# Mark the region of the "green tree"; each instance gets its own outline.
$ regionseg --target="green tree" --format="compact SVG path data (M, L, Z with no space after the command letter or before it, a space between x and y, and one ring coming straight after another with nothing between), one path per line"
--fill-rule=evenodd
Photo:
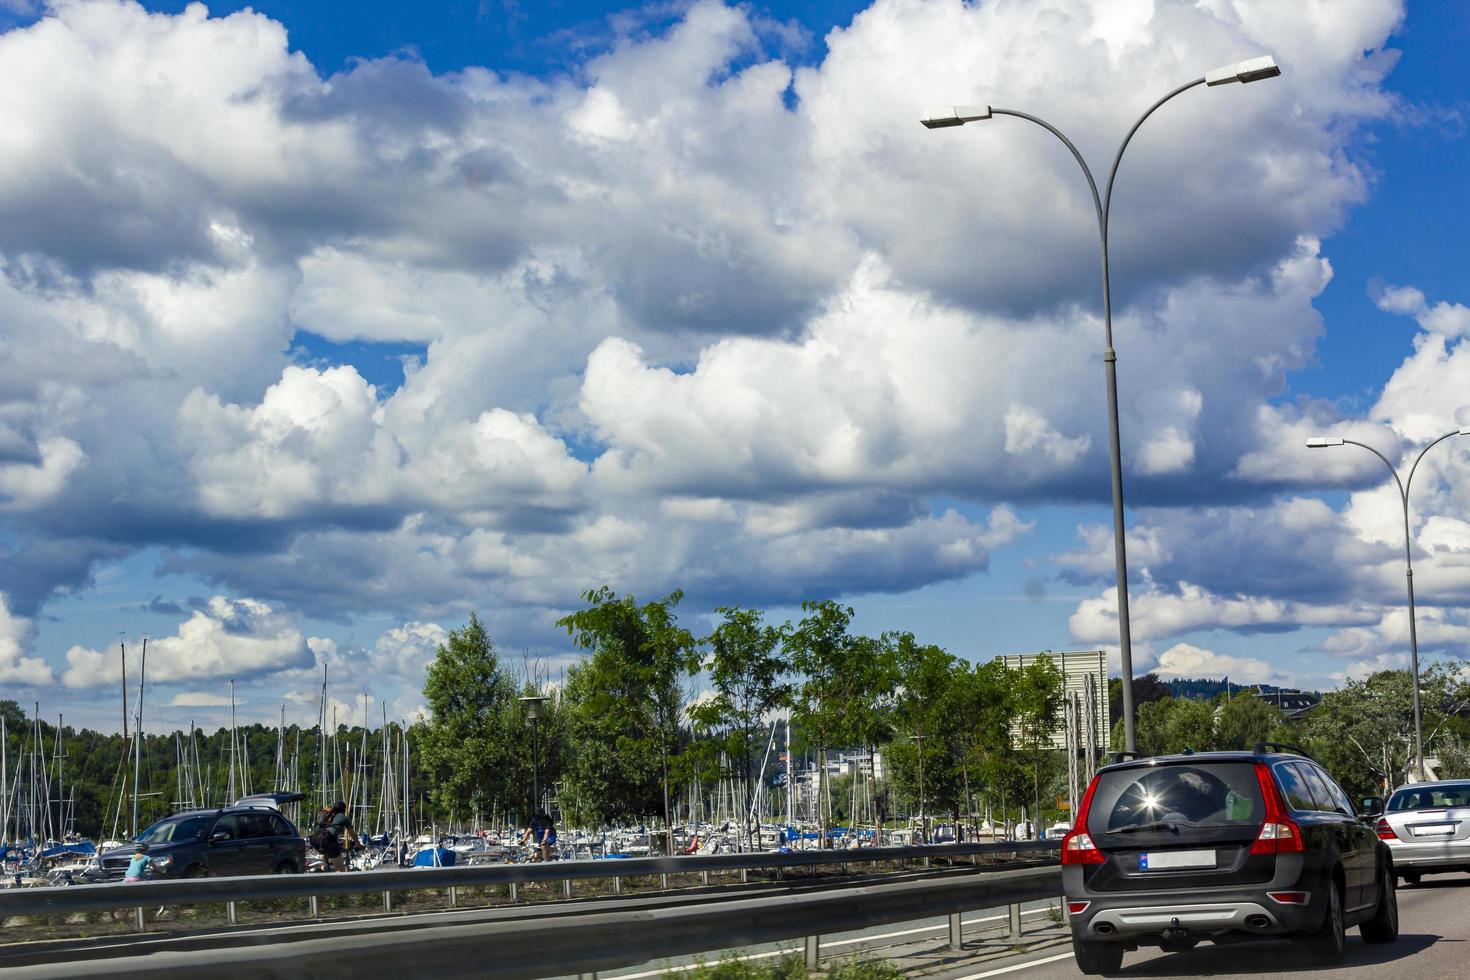
M476 811L490 813L496 803L529 797L530 781L519 784L516 773L523 728L516 681L499 659L487 630L473 611L465 627L450 632L428 667L424 695L431 716L419 735L422 762L432 785L432 800L455 818L465 817Z
M1050 657L1043 656L1015 673L1012 679L1013 703L1020 742L1026 753L1025 759L1032 786L1034 807L1031 820L1039 826L1041 818L1041 788L1044 774L1048 768L1047 757L1053 737L1061 725L1064 700L1064 682L1061 674Z
M1190 749L1197 751L1207 751L1215 744L1214 708L1209 702L1193 698L1175 698L1169 706L1165 727L1165 752L1175 753Z
M1353 796L1382 796L1404 781L1414 760L1413 683L1409 670L1384 670L1360 680L1348 680L1342 689L1327 693L1304 723L1310 750ZM1449 731L1452 716L1464 708L1466 686L1459 680L1462 664L1434 664L1422 671L1420 682L1425 755L1433 754L1437 741Z
M962 794L960 755L968 671L951 655L938 646L921 644L908 632L891 637L898 689L892 713L897 737L887 750L890 777L898 792L917 803L923 822L921 830L927 841L928 813L937 805L956 810Z
M683 681L701 666L698 644L692 633L678 624L673 610L684 595L679 591L640 606L632 596L618 597L606 587L583 594L589 606L558 621L581 649L593 651L578 692L586 695L580 716L584 726L606 733L606 719L616 718L625 725L624 734L616 738L613 746L626 751L634 763L647 752L635 742L650 743L657 757L668 849L673 850L673 828L669 791L671 767L679 751L684 707ZM602 720L586 715L585 709L606 712ZM585 776L591 776L585 765L578 769Z
M861 745L871 748L882 742L893 685L891 650L886 643L852 635L848 630L854 611L829 600L802 603L804 616L785 636L783 646L794 672L802 678L793 695L793 710L806 737L815 742L820 770L825 776L826 750L843 745ZM823 847L828 843L826 829L830 825L829 802L819 808Z
M755 759L764 747L765 718L772 712L789 704L791 695L785 661L779 654L785 630L765 624L760 610L724 607L715 610L724 618L706 641L711 651L706 667L715 696L690 708L689 716L698 726L723 734L713 744L732 764L748 797L761 773L754 773ZM742 827L748 837L751 827L742 819ZM748 811L748 798L741 809Z
M1216 721L1216 747L1223 750L1249 750L1257 743L1267 740L1272 733L1281 723L1281 714L1276 708L1250 693L1242 692L1224 701L1219 710Z

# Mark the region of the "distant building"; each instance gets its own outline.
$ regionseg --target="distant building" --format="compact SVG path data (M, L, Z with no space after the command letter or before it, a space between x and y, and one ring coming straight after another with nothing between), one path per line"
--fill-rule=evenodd
M1281 714L1284 721L1300 720L1310 713L1320 702L1320 696L1316 694L1297 690L1277 688L1273 690L1266 690L1258 685L1250 694L1254 697L1276 708Z
M995 658L1010 670L1020 670L1044 658L1050 659L1062 675L1066 697L1080 708L1078 717L1085 721L1086 706L1091 706L1095 744L1105 749L1109 738L1109 694L1107 654L1101 650L1077 652L1051 652L1005 655ZM1059 726L1052 739L1052 747L1058 749L1068 748L1066 726ZM1085 741L1084 732L1078 731L1077 736L1078 745Z

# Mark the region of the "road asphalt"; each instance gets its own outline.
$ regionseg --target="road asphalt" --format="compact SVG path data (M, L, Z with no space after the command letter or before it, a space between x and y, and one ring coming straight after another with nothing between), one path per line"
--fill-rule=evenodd
M1346 980L1435 980L1470 977L1470 874L1432 876L1417 886L1401 886L1398 893L1401 929L1397 944L1370 947L1361 942L1356 929L1350 931L1345 962L1335 967L1317 967L1289 942L1280 941L1221 946L1205 943L1187 952L1167 953L1147 949L1126 954L1119 978L1240 977L1262 980L1310 975ZM957 968L933 976L947 980L1047 980L1080 977L1067 944L1006 962L988 963L969 970Z

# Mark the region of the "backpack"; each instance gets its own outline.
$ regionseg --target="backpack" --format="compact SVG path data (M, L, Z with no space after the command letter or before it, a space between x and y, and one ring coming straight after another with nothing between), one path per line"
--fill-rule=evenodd
M308 838L308 842L312 848L319 852L323 852L331 841L335 841L336 833L330 825L331 818L330 816L324 820L319 821L314 831Z

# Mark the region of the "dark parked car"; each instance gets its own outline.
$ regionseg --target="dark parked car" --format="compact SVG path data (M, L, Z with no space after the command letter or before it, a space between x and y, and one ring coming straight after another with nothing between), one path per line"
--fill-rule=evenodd
M148 827L134 840L148 843L153 878L220 876L302 872L306 867L305 842L293 824L281 812L267 805L234 806L218 809L188 811L170 816ZM133 846L105 851L100 860L108 880L121 879L134 852Z
M1180 951L1206 940L1223 943L1259 938L1295 937L1325 963L1343 957L1346 929L1357 924L1366 943L1391 943L1398 933L1393 857L1372 828L1360 821L1347 794L1314 761L1283 746L1260 745L1255 752L1211 752L1133 759L1102 767L1088 787L1074 826L1062 842L1063 876L1077 966L1088 975L1120 970L1124 952L1145 945Z

